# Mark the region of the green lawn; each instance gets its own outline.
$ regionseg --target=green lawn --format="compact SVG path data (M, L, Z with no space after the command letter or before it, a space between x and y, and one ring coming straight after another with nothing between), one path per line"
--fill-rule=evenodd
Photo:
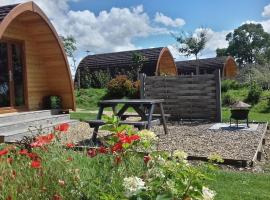
M217 192L216 200L266 200L270 199L270 173L265 174L261 173L261 174L254 173L240 172L232 172L219 170L211 175L212 180L209 181L209 187Z
M251 110L249 116L249 121L253 121L254 120L256 122L264 122L268 121L269 123L270 119L270 113L263 113L257 112L253 110ZM222 111L222 119L224 122L228 122L230 118L230 109L228 108L223 108Z
M71 119L80 120L78 121L83 121L87 120L94 119L96 118L96 114L90 113L89 113L74 112L70 113Z

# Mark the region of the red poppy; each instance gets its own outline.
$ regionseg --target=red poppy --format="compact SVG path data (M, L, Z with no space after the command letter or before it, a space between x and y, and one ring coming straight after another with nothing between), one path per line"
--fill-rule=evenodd
M146 165L149 161L150 159L151 161L151 157L147 155L148 156L144 156L144 161Z
M68 143L67 142L66 147L71 148L75 147L75 144L71 143Z
M32 160L36 160L40 158L39 155L33 152L29 153L26 155Z
M63 199L60 195L56 194L53 196L53 200L62 200Z
M140 140L140 136L136 135L133 135L129 136L129 138L131 141L135 141Z
M68 131L68 130L70 126L68 123L65 123L61 124L55 127L55 130L58 131L64 132Z
M7 158L7 162L10 164L12 164L13 160L13 158L9 158L11 157Z
M116 164L120 164L122 160L123 159L119 156L116 156L114 160Z
M22 155L27 155L28 154L28 150L26 149L21 149L20 151L19 149L19 154Z
M9 196L5 199L8 200L12 200L12 198L13 197Z
M104 154L105 154L109 151L108 150L106 147L102 146L98 148L98 152Z
M141 138L137 135L133 135L129 136L123 133L118 133L117 136L122 143L128 143L130 144L134 141L136 141L140 139Z
M33 147L41 147L45 145L50 143L54 138L54 134L51 133L51 134L46 135L37 137L35 141L36 142L34 142L30 144L32 148Z
M123 149L122 145L123 144L119 142L115 144L111 149L112 153L119 151L121 151Z
M8 150L4 149L2 150L0 150L0 156L6 155L8 152Z
M39 169L37 168L41 168L41 162L37 160L33 160L31 163L31 167L34 168Z
M87 156L94 157L98 154L97 153L95 149L89 149L87 153L89 155Z
M74 159L72 157L68 157L66 160L66 162L72 161Z

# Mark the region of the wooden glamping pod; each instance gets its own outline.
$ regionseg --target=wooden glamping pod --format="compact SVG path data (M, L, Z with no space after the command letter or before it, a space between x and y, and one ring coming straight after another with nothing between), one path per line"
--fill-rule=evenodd
M172 55L168 48L165 47L153 48L137 50L120 52L110 53L91 55L86 56L80 63L77 70L75 78L75 82L77 83L80 76L80 86L83 87L96 86L90 78L94 79L96 74L102 71L109 74L112 78L119 74L127 74L131 69L134 64L134 55L140 55L144 57L143 66L141 72L149 76L162 75L176 75L177 71L173 56Z
M225 57L220 57L201 59L196 60L178 61L176 63L179 76L180 75L185 75L196 74L196 67L199 67L199 70L200 74L210 74L217 69L221 69L220 70L222 78L229 79L233 78L237 75L238 71L238 67L236 62L232 56L227 56L229 57L223 56Z
M0 113L20 111L26 111L39 110L43 109L43 99L47 96L59 96L62 101L62 105L63 109L75 109L75 104L73 90L73 86L67 58L64 51L63 46L54 28L49 20L37 5L32 2L0 7Z

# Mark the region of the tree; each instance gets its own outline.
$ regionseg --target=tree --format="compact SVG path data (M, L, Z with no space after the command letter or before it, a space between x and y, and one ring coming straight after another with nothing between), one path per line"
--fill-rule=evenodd
M139 74L142 70L143 66L145 62L146 60L147 62L147 58L140 53L134 52L132 55L132 61L130 73L128 76L133 80L138 80L139 78Z
M77 49L76 45L76 41L74 37L73 36L69 36L65 37L64 36L60 36L61 40L62 39L65 51L68 57L72 59L73 64L72 65L73 70L76 72L77 65L76 64L76 59L74 54Z
M75 53L77 49L76 42L75 38L73 36L69 36L65 37L64 36L60 36L61 39L63 43L65 51L68 57L71 58L72 62L73 62L72 64L72 68L75 73L76 73L77 69L76 59L75 57ZM80 88L80 73L78 70L78 88Z
M262 64L270 60L270 34L265 32L261 24L247 23L249 24L244 24L228 34L227 33L226 39L229 43L228 48L224 49L216 49L217 56L221 56L229 54L235 57L237 62L241 65L245 65L247 63L257 63Z
M178 43L179 43L179 46L178 51L182 54L188 57L188 56L193 55L195 56L196 60L198 60L198 56L200 52L204 49L207 42L207 29L203 28L197 33L193 34L187 34L183 32L182 32L177 36L173 34L173 35ZM197 66L196 69L196 74L199 74L199 66Z

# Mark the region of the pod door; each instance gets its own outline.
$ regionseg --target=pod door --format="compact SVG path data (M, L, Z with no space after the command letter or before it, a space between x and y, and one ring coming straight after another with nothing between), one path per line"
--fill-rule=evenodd
M0 113L2 109L3 110L14 109L18 110L27 108L26 107L25 83L25 68L23 60L23 45L18 42L11 42L1 41L0 44Z

